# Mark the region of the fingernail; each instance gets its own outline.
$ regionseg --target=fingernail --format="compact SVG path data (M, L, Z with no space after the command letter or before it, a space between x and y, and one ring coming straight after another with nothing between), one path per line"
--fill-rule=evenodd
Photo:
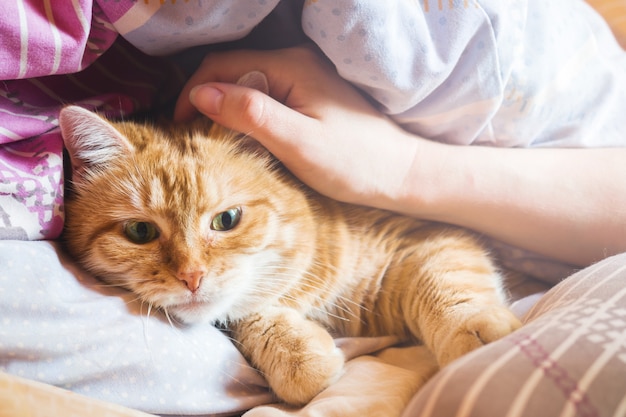
M189 98L192 104L201 112L207 114L219 114L223 100L224 94L222 91L213 87L205 85L200 85L193 88L190 92Z

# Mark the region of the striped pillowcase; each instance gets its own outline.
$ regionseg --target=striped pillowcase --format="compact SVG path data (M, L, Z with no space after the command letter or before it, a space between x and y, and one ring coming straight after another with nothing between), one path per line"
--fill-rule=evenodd
M605 260L574 275L555 286L527 313L523 320L525 324L520 330L505 338L469 354L445 368L428 383L413 399L403 416L438 417L494 416L511 417L564 416L626 416L626 253Z

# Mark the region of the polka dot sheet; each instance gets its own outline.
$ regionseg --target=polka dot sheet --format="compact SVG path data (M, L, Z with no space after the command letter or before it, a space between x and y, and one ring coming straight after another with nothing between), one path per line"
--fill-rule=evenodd
M241 411L273 400L262 377L248 366L226 335L209 325L179 326L171 323L160 313L151 311L131 294L123 290L106 286L74 266L52 242L0 241L0 371L64 388L81 394L155 414L210 415Z

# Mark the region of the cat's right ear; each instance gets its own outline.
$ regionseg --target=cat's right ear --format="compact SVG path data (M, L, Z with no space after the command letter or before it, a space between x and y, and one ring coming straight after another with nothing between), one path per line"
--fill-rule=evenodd
M73 172L79 174L91 169L105 165L132 150L132 146L124 136L119 132L106 120L94 113L79 106L69 106L62 109L59 116L59 123L65 146L70 156Z

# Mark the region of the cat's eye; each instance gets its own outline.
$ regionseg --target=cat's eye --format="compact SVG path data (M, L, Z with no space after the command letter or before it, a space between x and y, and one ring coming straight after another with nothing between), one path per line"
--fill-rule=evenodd
M157 228L152 224L148 222L134 221L128 221L124 226L124 234L133 242L139 244L144 244L152 241L158 237L159 235Z
M241 218L242 211L240 207L236 207L225 211L218 214L212 219L211 226L212 229L218 231L225 231L233 229L239 222Z

